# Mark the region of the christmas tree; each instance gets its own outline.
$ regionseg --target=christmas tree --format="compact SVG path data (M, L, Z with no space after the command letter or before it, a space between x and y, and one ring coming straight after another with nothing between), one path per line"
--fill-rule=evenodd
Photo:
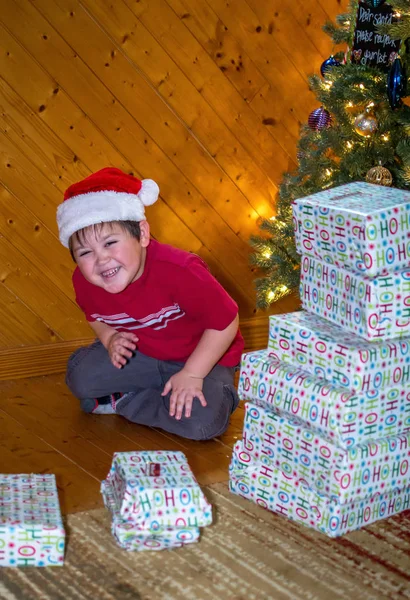
M298 169L292 173L286 173L280 186L277 214L270 219L264 219L260 225L261 234L253 236L250 241L255 251L251 258L264 275L256 280L258 308L264 308L298 289L300 260L295 248L292 202L297 199L333 187L355 181L362 181L401 188L410 188L410 108L401 101L407 95L407 65L410 60L408 39L410 35L410 1L403 0L387 3L382 0L351 0L348 13L339 15L335 23L326 23L323 28L336 44L346 43L347 49L324 60L321 67L321 76L313 75L308 79L320 106L309 115L308 123L303 126L298 144Z

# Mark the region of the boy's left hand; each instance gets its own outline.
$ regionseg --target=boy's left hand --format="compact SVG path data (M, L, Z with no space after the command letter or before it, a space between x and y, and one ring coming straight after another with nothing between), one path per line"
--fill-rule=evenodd
M197 377L183 369L170 378L165 385L162 395L163 397L172 390L170 398L170 405L169 414L180 421L185 406L185 417L188 418L191 416L192 404L195 397L198 398L204 408L207 404L202 391L203 385L203 378Z

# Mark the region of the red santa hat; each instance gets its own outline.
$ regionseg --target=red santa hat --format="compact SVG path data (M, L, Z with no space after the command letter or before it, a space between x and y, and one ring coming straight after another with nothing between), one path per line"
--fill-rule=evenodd
M65 247L69 247L69 240L72 234L88 226L106 222L127 220L140 221L145 219L144 207L152 204L157 200L159 193L159 187L154 181L147 179L141 180L116 168L107 167L70 186L64 194L64 202L57 207L57 219L60 241Z

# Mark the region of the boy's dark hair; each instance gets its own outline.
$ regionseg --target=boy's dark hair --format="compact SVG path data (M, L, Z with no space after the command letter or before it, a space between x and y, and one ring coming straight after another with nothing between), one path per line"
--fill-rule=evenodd
M124 220L126 221L113 221L105 223L98 223L79 230L73 234L70 238L69 243L69 250L72 258L74 262L76 262L73 251L73 239L77 240L80 244L84 244L87 236L86 231L92 230L92 232L98 234L102 230L103 226L109 225L110 226L114 225L118 225L121 229L129 233L131 237L136 238L139 242L141 236L140 225L138 221Z

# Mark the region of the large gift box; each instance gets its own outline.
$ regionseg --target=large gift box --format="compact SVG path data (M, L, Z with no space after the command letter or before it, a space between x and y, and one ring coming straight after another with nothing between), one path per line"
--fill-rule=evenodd
M299 253L314 256L326 262L357 272L373 276L410 266L410 193L400 189L382 187L362 182L344 185L330 189L296 200L293 205L296 248Z
M354 392L342 387L335 386L326 380L313 376L299 367L279 362L269 356L266 350L246 353L242 357L238 391L240 398L281 414L299 419L306 427L316 430L319 434L342 448L347 449L357 444L364 444L382 437L399 434L410 428L410 396L407 383L394 385L383 389L369 392Z
M65 533L60 512L55 476L51 474L0 474L0 566L7 567L34 566L34 567L61 566L64 561Z
M410 269L370 278L364 275L354 274L346 270L308 256L303 256L301 262L300 297L304 308L310 312L315 313L368 340L380 340L408 336L410 321Z
M362 392L367 392L410 381L410 337L394 340L369 342L314 314L304 311L269 316L268 355L279 361L297 365L318 377L325 378L335 385Z
M234 450L230 466L230 490L234 493L249 499L264 508L316 529L331 537L336 537L409 509L410 505L410 486L399 488L389 491L377 492L370 497L341 505L335 498L330 498L310 488L304 479L288 475L274 465L273 460L266 456L249 464L244 464L237 455L241 445L236 444Z
M297 419L282 415L246 402L243 435L243 439L236 444L236 455L242 464L250 464L263 458L269 458L273 466L281 470L285 475L304 480L312 490L336 500L340 505L372 496L377 492L382 493L395 489L410 486L409 454L410 450L410 432L384 438L346 450L325 439L312 430L306 427Z
M212 508L199 486L188 464L186 457L182 452L160 451L133 452L115 453L109 473L101 485L104 502L112 515L112 532L118 543L127 550L153 550L180 546L197 540L199 536L199 528L212 524Z

